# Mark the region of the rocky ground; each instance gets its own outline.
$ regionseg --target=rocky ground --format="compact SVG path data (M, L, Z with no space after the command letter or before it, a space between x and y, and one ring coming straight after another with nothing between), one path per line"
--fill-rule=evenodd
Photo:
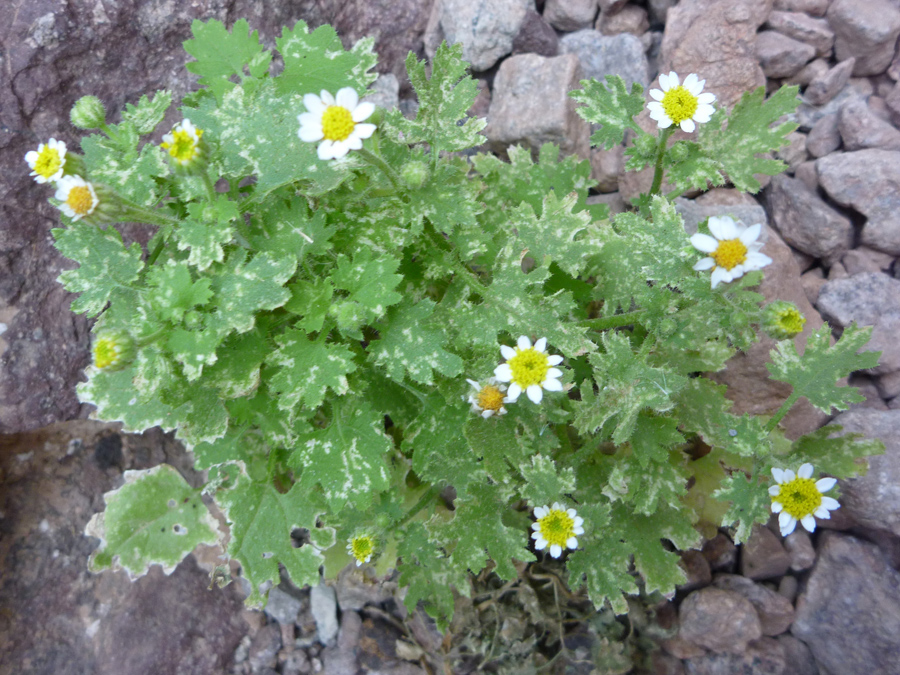
M462 673L488 663L487 672L516 672L516 657L534 651L554 655L563 633L567 656L553 664L558 672L592 672L586 658L603 654L605 672L629 672L623 649L637 656L642 671L663 674L895 674L900 638L900 343L893 338L900 323L900 56L900 0L453 0L285 0L274 5L256 0L118 0L10 0L0 6L0 390L0 556L0 673ZM271 47L283 24L331 22L349 42L372 33L382 59L377 94L381 103L414 110L401 64L408 50L431 55L442 39L461 43L481 89L472 114L488 117L486 149L502 153L509 144L553 142L590 160L600 188L594 198L619 211L650 182L647 175L623 173L622 150L590 150L588 129L565 94L582 79L614 73L647 86L661 71L698 72L723 105L733 105L748 88L801 85L800 127L780 156L792 167L753 197L722 189L677 202L689 226L712 214L729 213L767 225L766 253L773 259L761 292L796 302L810 321L798 344L826 320L837 333L852 321L875 327L870 347L884 352L879 367L850 377L868 400L834 420L847 429L885 440L887 452L872 459L868 476L842 484L842 509L812 537L800 531L783 540L773 530L760 527L740 550L721 531L700 551L683 555L690 581L669 601L641 609L626 636L604 617L586 617L575 598L547 612L559 595L548 591L552 570L528 571L513 588L492 588L490 578L474 580L475 603L464 604L448 638L442 639L423 615L406 615L393 587L350 569L334 587L275 589L267 614L244 610L239 585L207 591L214 554L201 550L168 578L155 572L133 584L120 575L89 575L85 559L95 544L81 535L85 524L126 470L170 462L191 479L190 463L176 443L158 433L122 437L115 426L89 422L73 393L88 353L88 323L67 310L71 299L54 280L67 263L54 252L47 235L56 215L24 172L24 152L50 136L78 145L67 110L82 94L103 98L112 115L147 91L168 87L179 97L193 86L180 46L194 17L231 21L245 16ZM772 342L763 341L721 373L740 411L769 412L786 396L762 366ZM828 419L806 407L785 420L791 437L815 429Z

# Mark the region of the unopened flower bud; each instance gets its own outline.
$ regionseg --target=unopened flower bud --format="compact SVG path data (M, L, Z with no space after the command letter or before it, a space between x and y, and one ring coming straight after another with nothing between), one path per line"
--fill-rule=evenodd
M401 171L401 177L407 185L415 189L420 188L428 178L429 174L428 166L424 162L415 160L404 165Z
M677 163L682 162L688 158L689 149L686 143L680 141L673 144L671 148L668 149L668 159L673 163Z
M806 319L794 303L779 300L771 303L763 309L762 327L766 334L776 340L791 339L803 331Z
M131 363L134 359L136 352L134 340L126 330L108 330L100 332L95 341L93 347L93 354L94 366L99 369L113 372L121 370Z
M105 119L106 111L100 99L91 95L80 98L71 109L70 116L70 120L75 127L86 130L96 129L102 127L105 123Z
M640 134L634 141L634 146L641 155L650 156L656 152L657 144L657 139L653 136L649 134Z

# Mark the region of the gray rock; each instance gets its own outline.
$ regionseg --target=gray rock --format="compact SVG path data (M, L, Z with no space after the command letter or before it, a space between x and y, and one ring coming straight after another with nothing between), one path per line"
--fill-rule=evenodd
M717 95L717 104L730 108L739 100L743 93L765 84L765 75L759 65L755 50L755 38L757 30L765 21L771 8L771 3L754 0L682 0L668 11L661 51L660 72L696 73L706 81L706 88Z
M737 548L729 536L719 532L711 539L705 542L702 549L702 553L709 563L712 570L719 572L723 571L730 572L734 570L737 560Z
M786 138L788 144L779 148L776 152L776 157L788 164L789 170L793 170L800 164L804 162L808 159L808 155L806 146L807 142L807 138L806 134L796 131L792 131Z
M277 664L277 655L282 646L281 631L278 624L271 623L262 627L252 639L249 648L248 662L255 673L265 668L274 669Z
M793 12L803 12L811 16L820 17L825 16L831 0L774 0L773 6L773 10Z
M848 386L856 388L865 400L861 402L849 405L848 411L859 409L870 409L886 411L888 409L871 377L858 373L854 373L849 376ZM871 340L867 348L875 350L877 348Z
M296 622L298 615L304 604L302 600L294 595L288 590L284 589L280 586L276 586L269 590L267 602L265 608L265 612L277 622L283 625L288 625Z
M835 35L835 55L840 62L851 57L856 58L853 74L858 76L877 75L885 71L890 64L894 54L895 44L900 31L900 11L892 3L885 0L867 0L863 4L852 0L833 0L827 12L827 19Z
M793 603L797 595L799 583L796 577L788 575L786 575L779 581L778 588L778 594L785 598L790 602Z
M822 74L812 79L804 92L804 99L813 106L821 106L831 101L845 88L855 66L855 61L853 57L839 63Z
M622 34L611 36L604 35L594 29L585 29L564 36L560 41L560 51L564 54L575 54L578 58L585 78L591 78L604 82L607 75L619 75L624 79L629 90L633 82L638 82L646 89L649 83L649 76L647 60L641 41L635 36L630 34Z
M393 73L381 74L372 85L362 100L370 102L377 106L387 110L394 109L399 107L399 94L400 86L398 78Z
M811 568L815 561L816 555L810 536L805 530L797 529L784 539L784 547L789 554L791 559L791 564L790 569L795 572L803 571Z
M639 37L647 32L650 26L647 9L636 5L626 5L622 10L615 14L602 14L597 18L596 29L605 35L615 35L621 33L630 33Z
M846 252L841 260L847 271L850 276L868 272L889 272L895 259L894 256L866 247L859 247Z
M778 641L782 648L785 656L785 673L792 675L821 675L815 659L806 644L791 635L782 635L778 637Z
M700 551L696 550L688 550L681 553L681 558L680 565L685 572L687 578L685 582L677 587L681 591L689 591L708 586L712 580L711 572L709 563Z
M577 56L570 54L547 58L532 54L521 54L504 60L496 76L485 134L495 149L500 151L512 144L525 144L536 152L543 143L552 142L560 146L564 154L576 154L585 158L589 156L590 126L575 112L576 104L567 93L580 85L581 71Z
M887 399L892 399L900 395L900 371L892 373L885 374L876 378L875 383L882 398Z
M774 30L763 30L757 36L756 53L764 73L768 78L786 78L798 72L817 55L815 48L809 44L797 40Z
M821 289L827 281L824 276L823 268L815 268L801 275L801 284L809 302L813 305L817 304L818 297Z
M704 205L696 203L696 201L683 198L676 198L675 202L676 208L685 222L685 229L688 234L695 233L699 224L711 216L729 215L735 219L749 225L761 223L765 226L768 221L765 210L761 205L739 204L726 206L714 205ZM767 228L763 227L763 233L767 233Z
M591 148L591 154L592 180L597 181L595 188L598 192L607 193L618 191L618 176L623 167L624 162L623 158L624 146L618 145L609 150L601 148Z
M449 44L461 43L463 47L463 57L476 72L489 69L501 58L511 53L513 42L520 30L528 9L533 7L533 0L502 0L474 3L469 0L441 0L440 25Z
M842 107L839 116L839 129L845 150L852 151L870 148L878 148L884 150L900 150L900 131L887 122L873 114L866 103L860 100L850 100Z
M329 675L356 675L359 669L358 656L362 631L362 620L358 613L351 611L343 613L341 622L340 631L336 644L324 650L322 656L325 673Z
M827 204L800 180L783 175L774 177L766 191L768 202L774 225L785 240L797 249L817 258L838 259L853 243L853 227L850 221Z
M858 409L840 414L832 422L843 427L843 433L860 433L869 438L881 440L885 445L885 454L868 457L869 469L866 475L841 482L841 510L854 520L867 527L887 530L900 537L900 410L881 411L868 409Z
M806 149L811 156L815 158L822 157L835 151L840 148L841 142L841 135L839 129L838 122L839 118L838 114L831 114L823 117L814 124L807 137Z
M813 191L818 191L818 178L815 161L809 160L802 163L795 168L794 175L799 180L809 189Z
M777 640L770 638L763 638L749 644L747 650L740 654L710 654L685 661L685 672L689 675L734 675L738 673L742 675L788 675L783 648Z
M826 533L823 538L819 558L808 580L805 592L800 597L792 633L808 645L817 662L831 674L865 673L869 675L894 675L897 671L897 637L900 633L900 573L890 567L878 546L845 535Z
M840 279L847 279L849 276L846 269L840 261L835 261L829 266L827 281L832 281Z
M748 643L759 638L762 634L758 615L749 600L737 593L712 587L708 587L690 593L684 600L679 609L679 637L696 645L718 652L740 653L744 651Z
M374 576L372 569L367 567L358 567L354 564L350 564L339 573L334 585L337 601L341 611L353 610L357 611L368 605L378 605L393 597L393 593L397 587L396 582L383 581Z
M796 12L772 11L769 15L767 22L768 27L796 40L806 43L814 47L818 57L828 57L832 52L834 40L834 35L827 21L823 19L812 18L808 14Z
M561 31L576 31L592 26L598 11L598 0L547 0L544 9L543 18L555 28Z
M759 525L755 525L749 538L744 544L741 553L741 574L749 579L760 580L782 577L789 570L791 562L790 556L784 548L779 537L766 527Z
M749 600L754 607L759 618L762 634L768 636L777 636L787 631L794 619L794 608L790 601L774 591L743 576L728 574L721 574L716 576L713 584L716 588L737 593Z
M529 9L513 42L512 49L512 54L532 53L547 57L557 56L559 52L559 39L557 33L543 17L533 10Z
M785 84L795 84L805 88L808 85L814 80L823 76L829 69L829 64L827 60L821 58L817 58L807 64L799 71L785 80Z
M862 232L862 243L881 251L894 255L900 254L900 158L900 152L875 149L867 149L849 153L827 155L817 160L817 168L820 184L832 199L842 205L851 207L866 216L867 220Z
M652 23L661 25L666 23L667 14L669 9L677 4L677 0L648 0L649 13L649 17Z
M890 90L885 97L885 103L888 109L891 121L896 125L900 120L900 83L896 83Z
M614 14L620 11L627 4L628 0L598 0L598 4L601 12L609 14Z
M311 587L310 596L311 612L316 624L319 641L324 645L330 645L338 635L337 605L335 592L333 588L322 581L316 586Z

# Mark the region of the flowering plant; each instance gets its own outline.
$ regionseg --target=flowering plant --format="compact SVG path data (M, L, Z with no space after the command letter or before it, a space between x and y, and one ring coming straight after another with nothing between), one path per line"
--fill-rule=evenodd
M299 23L276 40L284 69L270 76L271 55L244 23L196 22L186 48L202 88L182 101L181 120L156 143L150 141L172 100L166 91L126 108L118 125L107 124L101 103L92 97L76 104L72 121L101 132L82 139L83 156L52 140L26 158L38 181L55 183L63 227L53 230L57 248L80 265L59 278L77 297L72 310L94 316L94 363L78 392L102 420L121 420L126 430L173 429L206 477L202 488L192 488L171 466L129 473L87 530L102 541L90 564L144 574L152 563L170 570L199 543L220 543L252 587L249 602L260 603L282 567L296 584L314 584L354 562L398 571L409 608L420 602L445 626L457 592L468 593L467 573L492 568L505 580L518 575L514 562L557 557L573 590L584 586L594 603L625 611L625 594L671 590L684 578L676 551L699 545L701 530L727 525L739 540L777 508L805 525L834 506L814 488L803 502L787 495L784 470L804 464L836 477L853 476L879 444L823 430L789 442L777 425L801 396L821 410L843 409L862 397L836 382L853 370L875 366L877 354L859 352L869 331L850 326L833 346L827 327L811 335L802 356L787 338L772 351L771 374L794 390L772 417L731 414L724 387L704 377L753 343L766 319L754 287L769 260L757 250L760 225L714 219L691 240L672 202L678 193L726 183L755 193L758 174L776 174L784 164L759 156L780 146L793 124L776 122L795 107L795 89L784 88L765 101L762 87L726 113L696 75L665 75L649 106L660 135L645 132L633 119L647 104L641 87L612 76L573 93L583 117L598 126L592 142L611 148L630 134L628 169L654 168L653 185L631 212L610 216L604 206L588 205L590 165L544 145L535 161L528 150L509 148L509 162L489 154L458 155L482 143L483 120L466 116L477 90L456 47L441 46L429 71L411 54L406 65L420 104L414 120L362 101L376 65L370 38L345 51L333 29ZM126 245L114 224L128 219L155 226L148 246ZM784 339L803 319L790 306L778 309ZM225 515L229 532L222 532L209 512L212 502ZM669 144L675 126L697 135ZM663 176L674 189L662 194Z

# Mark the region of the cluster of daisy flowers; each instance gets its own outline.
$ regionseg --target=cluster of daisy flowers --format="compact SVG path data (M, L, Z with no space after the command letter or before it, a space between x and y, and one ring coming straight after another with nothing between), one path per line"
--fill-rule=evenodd
M38 149L27 152L24 158L31 170L30 174L38 184L50 184L56 187L54 198L60 202L59 208L66 215L76 221L93 213L100 203L93 185L77 175L69 175L65 173L67 161L67 148L64 142L51 137L48 142L39 144Z

